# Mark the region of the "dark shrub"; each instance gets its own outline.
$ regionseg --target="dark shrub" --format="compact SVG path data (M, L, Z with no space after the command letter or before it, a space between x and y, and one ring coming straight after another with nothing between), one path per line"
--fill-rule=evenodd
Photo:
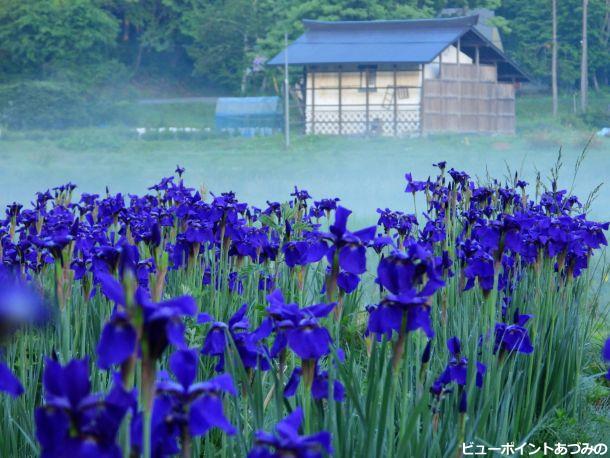
M51 80L47 81L26 81L10 84L0 85L0 125L15 130L62 129L66 128L96 126L105 126L109 124L128 124L133 117L130 104L123 102L117 102L115 97L104 93L98 89L87 89L83 85L67 82Z

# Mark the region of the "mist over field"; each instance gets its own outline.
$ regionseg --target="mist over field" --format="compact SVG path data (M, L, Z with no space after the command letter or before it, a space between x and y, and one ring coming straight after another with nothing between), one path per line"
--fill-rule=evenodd
M541 146L518 135L512 137L481 137L462 135L443 137L391 139L379 138L318 138L296 137L290 150L283 149L282 137L199 141L166 141L124 140L112 145L98 145L85 141L82 148L62 147L62 141L44 141L0 142L0 179L4 184L0 197L0 204L5 205L13 201L29 202L35 192L63 184L69 181L78 185L77 192L104 194L106 185L111 192L142 194L162 177L172 175L177 164L186 168L185 181L189 186L198 188L202 185L214 193L234 190L240 199L258 206L264 206L267 200L289 200L294 185L307 190L316 198L337 197L361 219L368 220L375 218L377 207L413 212L412 197L404 193L406 172L410 172L416 180L424 180L438 171L431 164L446 160L449 167L464 171L484 182L491 178L507 180L509 172L533 184L538 173L548 186L551 168L556 164L560 148L556 143ZM576 140L561 146L560 187L570 190L584 202L597 185L602 185L591 207L591 218L610 219L610 186L603 184L610 182L610 140L594 138L585 151L580 169L574 179L576 163L588 142L584 134Z

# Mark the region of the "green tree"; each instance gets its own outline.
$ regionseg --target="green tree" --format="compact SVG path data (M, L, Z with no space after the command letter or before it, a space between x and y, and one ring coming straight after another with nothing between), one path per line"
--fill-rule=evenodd
M183 18L189 15L194 5L192 0L104 0L103 7L121 22L121 31L118 38L119 44L119 57L132 69L132 76L136 76L143 65L154 66L156 71L174 71L185 54L184 48L190 41L182 32L182 26Z
M118 30L118 20L102 9L93 0L73 0L69 1L51 0L3 0L0 4L0 70L6 75L15 75L46 78L55 74L70 71L77 73L86 73L89 65L97 66L111 60Z
M194 74L200 76L213 83L228 89L245 91L249 76L252 71L252 62L258 51L258 41L266 35L272 23L281 13L282 2L271 0L205 0L193 2L193 7L189 14L183 16L182 31L192 39L186 49L194 64Z
M552 49L552 21L551 2L547 0L530 0L525 3L519 0L503 0L503 5L497 12L509 20L510 29L504 36L505 47L526 70L536 77L545 82L550 80ZM580 76L582 0L563 0L557 3L558 35L558 79L561 86L574 88ZM607 84L608 75L610 71L610 51L605 33L605 19L608 13L607 0L590 0L588 32L589 38L589 73L596 81L600 79Z
M440 9L445 8L465 8L469 9L482 8L486 8L492 10L499 9L502 3L502 0L432 0L436 11L440 11Z

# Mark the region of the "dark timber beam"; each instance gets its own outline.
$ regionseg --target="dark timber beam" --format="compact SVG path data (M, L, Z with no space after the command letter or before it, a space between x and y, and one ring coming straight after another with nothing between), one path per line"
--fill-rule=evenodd
M398 107L397 104L397 71L396 66L394 66L393 71L393 135L397 137L397 121L398 123L397 116Z
M367 68L365 68L365 109L366 120L365 128L366 134L368 137L369 133L369 79L369 74L370 70L367 66Z
M316 85L315 78L315 69L311 72L312 90L312 104L311 102L312 110L311 109L312 117L311 124L312 128L312 134L316 135L315 134L315 83Z
M339 135L342 135L342 66L339 66L338 73L338 105L339 103L338 112L338 123Z

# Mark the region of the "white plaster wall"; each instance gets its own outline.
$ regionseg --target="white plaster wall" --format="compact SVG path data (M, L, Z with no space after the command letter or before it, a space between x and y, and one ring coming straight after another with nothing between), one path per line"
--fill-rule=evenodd
M438 78L439 74L440 62L440 56L437 56L430 64L426 64L424 70L424 75L426 79L434 78ZM457 47L452 45L446 49L441 53L443 63L458 63L458 52ZM459 57L459 63L469 64L473 64L473 59L461 51L460 50Z
M307 78L306 132L311 133L320 133L339 134L339 72L309 72ZM343 72L341 76L341 107L343 127L341 133L364 133L366 129L366 111L367 91L361 87L361 78L360 71ZM368 91L369 113L369 129L371 123L376 123L384 136L394 132L393 120L394 116L394 71L376 71L376 87ZM421 97L422 73L420 69L408 71L396 70L396 85L400 88L397 93L398 118L402 124L408 117L409 123L418 123ZM400 128L406 131L415 129L407 129L404 125ZM313 105L315 97L315 108Z

